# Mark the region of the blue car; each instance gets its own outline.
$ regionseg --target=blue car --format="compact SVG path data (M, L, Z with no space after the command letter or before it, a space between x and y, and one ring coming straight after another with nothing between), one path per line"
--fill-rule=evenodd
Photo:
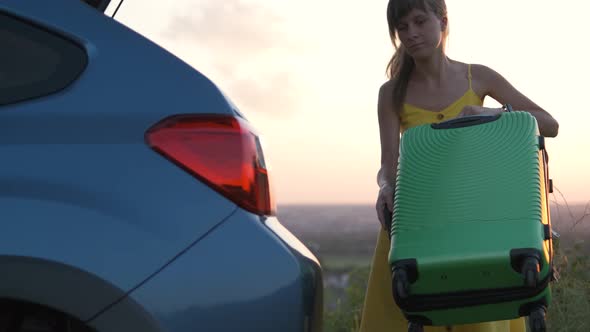
M277 220L271 187L260 141L255 129L214 83L167 51L103 13L108 1L40 0L2 0L0 10L0 332L31 332L282 331L320 331L322 322L322 278L320 266L314 255Z

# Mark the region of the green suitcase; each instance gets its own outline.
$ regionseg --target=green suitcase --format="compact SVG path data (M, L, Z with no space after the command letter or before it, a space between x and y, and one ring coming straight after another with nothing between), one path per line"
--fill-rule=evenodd
M389 261L392 271L392 287L394 299L410 323L409 331L420 331L423 325L443 326L512 319L528 315L531 331L545 331L545 311L550 302L550 282L553 277L552 257L553 253L548 197L552 185L548 178L547 159L543 137L539 135L536 119L529 112L510 112L495 116L473 116L454 119L439 124L423 125L409 129L402 135L391 229L391 246Z

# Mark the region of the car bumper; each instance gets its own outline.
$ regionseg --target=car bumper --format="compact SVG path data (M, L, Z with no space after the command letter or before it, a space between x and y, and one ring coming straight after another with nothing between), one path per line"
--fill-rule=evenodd
M321 269L315 256L275 218L261 218L238 208L230 217L172 261L159 272L136 288L126 297L91 321L90 325L98 331L169 331L173 332L196 331L279 331L283 332L320 331L322 323L323 289Z

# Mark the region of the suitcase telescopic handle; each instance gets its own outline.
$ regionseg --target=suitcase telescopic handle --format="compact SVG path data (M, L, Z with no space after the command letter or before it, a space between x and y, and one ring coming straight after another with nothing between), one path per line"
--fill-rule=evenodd
M496 115L483 115L467 116L453 119L438 123L433 124L430 126L434 129L451 129L472 126L478 125L494 121L500 118L501 114Z

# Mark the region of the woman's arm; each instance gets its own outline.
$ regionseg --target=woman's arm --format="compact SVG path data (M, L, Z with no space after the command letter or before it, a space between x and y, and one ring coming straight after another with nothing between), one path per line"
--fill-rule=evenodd
M391 80L382 85L379 92L378 101L378 116L381 150L381 166L377 176L377 182L380 188L386 185L395 186L398 159L399 155L400 129L400 122L398 113L394 111L393 102L393 86Z
M536 118L539 128L540 134L547 137L553 137L557 136L559 126L557 121L546 111L540 107L515 88L501 75L495 71L483 65L473 65L473 75L481 82L484 89L484 96L489 95L501 104L510 104L514 110L525 111L529 112ZM461 115L488 113L472 109L466 109Z
M377 175L377 180L379 187L379 192L376 204L376 210L378 218L384 230L390 231L391 227L391 223L390 214L393 210L393 206L397 166L399 154L400 128L400 123L398 113L394 111L393 102L393 90L391 82L387 82L380 88L378 100L378 117L381 147L381 165Z

